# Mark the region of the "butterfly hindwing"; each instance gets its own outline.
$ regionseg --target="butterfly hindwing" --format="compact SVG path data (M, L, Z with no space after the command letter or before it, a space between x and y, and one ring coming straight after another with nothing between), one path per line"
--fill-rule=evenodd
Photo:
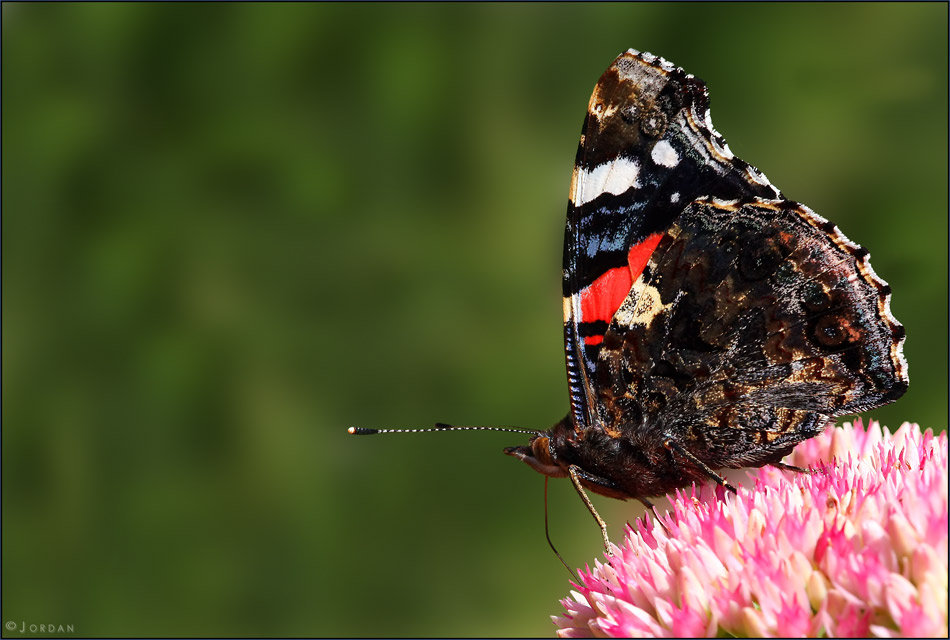
M601 423L607 432L635 440L673 438L712 468L753 466L782 458L796 443L816 435L828 418L879 406L900 396L907 389L906 366L900 353L904 330L889 312L889 288L871 271L866 251L849 241L829 223L801 205L782 200L759 200L742 204L709 200L693 202L677 217L610 324L600 352L597 383Z

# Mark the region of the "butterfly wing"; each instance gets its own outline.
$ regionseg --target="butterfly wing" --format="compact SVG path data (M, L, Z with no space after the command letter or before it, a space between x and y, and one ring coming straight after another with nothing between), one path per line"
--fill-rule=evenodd
M581 430L601 423L593 390L598 373L600 349L611 321L649 260L661 238L687 204L699 197L712 196L724 199L778 198L782 196L757 169L734 157L722 137L713 129L709 116L707 90L702 82L661 58L631 50L618 57L599 80L590 99L577 154L570 191L565 238L563 276L565 343L572 415L575 429Z
M738 203L710 198L692 203L673 222L614 317L604 337L598 365L599 400L608 432L640 442L662 442L672 438L711 468L757 466L780 459L801 441L818 434L829 417L867 410L895 400L908 389L907 367L902 352L904 329L889 312L890 288L872 271L866 250L849 241L835 226L800 204L778 199Z

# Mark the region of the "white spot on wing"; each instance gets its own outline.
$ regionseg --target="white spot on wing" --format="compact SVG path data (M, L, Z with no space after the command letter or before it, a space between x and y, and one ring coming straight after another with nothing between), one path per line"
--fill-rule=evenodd
M577 173L575 180L576 193L572 194L572 200L577 207L589 202L605 192L618 195L630 189L639 187L637 181L639 170L639 164L633 160L622 158L599 165L590 170L576 169Z
M662 140L657 142L652 151L651 156L654 162L659 165L670 168L675 167L679 162L679 156L667 140Z

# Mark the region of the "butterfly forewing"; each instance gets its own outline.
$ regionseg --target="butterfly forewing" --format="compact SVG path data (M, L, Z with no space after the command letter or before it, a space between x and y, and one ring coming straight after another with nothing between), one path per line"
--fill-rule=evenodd
M630 50L618 58L599 79L589 103L571 183L565 238L563 275L565 336L573 414L578 425L598 420L590 392L596 373L599 349L610 322L648 261L660 238L687 204L698 197L711 196L727 199L781 196L759 171L734 157L709 120L706 85L662 59Z

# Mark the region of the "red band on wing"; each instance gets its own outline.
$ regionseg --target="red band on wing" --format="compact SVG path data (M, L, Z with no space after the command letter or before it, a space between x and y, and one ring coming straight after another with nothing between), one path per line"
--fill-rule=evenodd
M629 268L625 266L611 269L605 272L581 292L581 317L583 322L591 322L602 321L609 322L629 292L632 283L631 274Z
M637 279L646 267L650 257L658 245L662 237L662 233L654 233L639 243L631 247L628 253L628 265L632 279L631 283Z
M631 247L628 253L628 265L624 267L616 267L605 272L581 292L581 321L587 323L601 321L609 323L627 296L633 283L641 274L662 237L659 232L649 236L639 243ZM603 339L603 335L590 335L584 339L586 344L599 344Z

